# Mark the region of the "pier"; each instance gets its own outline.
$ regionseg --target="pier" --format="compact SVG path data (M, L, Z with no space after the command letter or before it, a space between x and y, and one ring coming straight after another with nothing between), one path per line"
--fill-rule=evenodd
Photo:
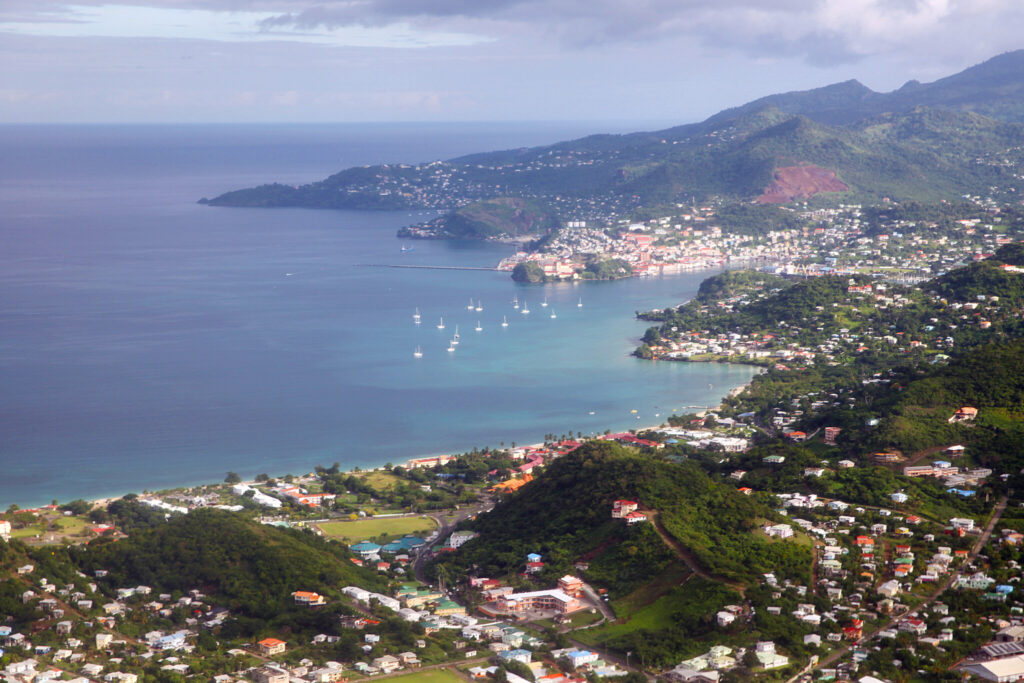
M493 267L452 266L434 265L391 264L355 264L359 267L394 268L417 269L459 270L466 271L497 271L500 269Z

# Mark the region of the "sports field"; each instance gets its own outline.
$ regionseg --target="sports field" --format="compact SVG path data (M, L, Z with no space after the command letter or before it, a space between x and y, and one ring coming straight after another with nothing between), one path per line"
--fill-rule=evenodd
M463 679L458 676L447 669L431 669L433 670L423 671L407 675L395 677L389 680L402 683L463 683Z
M436 529L436 525L432 518L422 516L405 516L399 517L363 519L355 521L335 521L322 523L318 525L328 537L347 542L356 542L361 540L386 536L390 539L397 538L410 534L425 537Z

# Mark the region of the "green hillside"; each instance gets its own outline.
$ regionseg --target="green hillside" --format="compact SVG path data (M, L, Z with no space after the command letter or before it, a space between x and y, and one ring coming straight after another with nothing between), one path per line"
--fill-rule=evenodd
M299 590L313 591L336 598L343 586L355 584L371 588L384 586L377 573L355 566L350 560L350 554L344 546L324 540L310 532L277 528L248 521L230 513L202 508L172 519L164 525L133 533L129 538L116 541L97 540L75 555L75 560L87 573L101 568L110 572L104 581L115 587L146 584L161 592L199 590L216 598L233 612L256 619L269 619L291 608L294 602L290 593Z
M758 519L774 519L774 511L710 478L698 465L689 462L675 463L640 454L612 442L591 442L554 462L542 476L524 487L471 525L481 536L435 564L433 570L450 576L463 575L473 568L483 576L520 572L528 552L541 553L547 564L546 572L554 579L572 570L573 563L586 555L592 566L588 578L620 595L649 580L660 573L671 562L678 563L648 528L628 529L622 521L610 518L613 500L625 498L639 501L643 509L656 511L659 524L689 552L702 570L731 582L753 582L760 573L774 571L780 575L806 580L811 556L806 547L789 543L771 543L757 532ZM601 561L606 554L614 561Z
M560 227L559 215L541 201L509 197L499 197L472 203L436 219L420 225L401 229L398 234L402 237L428 236L461 239L479 239L544 235Z

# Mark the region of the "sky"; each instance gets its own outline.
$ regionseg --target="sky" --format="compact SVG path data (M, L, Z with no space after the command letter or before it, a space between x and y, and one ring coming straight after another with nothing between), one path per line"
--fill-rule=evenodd
M821 86L853 78L878 91L894 90L907 80L931 81L1024 45L1024 0L113 0L0 0L0 122L143 122L572 121L649 121L689 123L764 95Z

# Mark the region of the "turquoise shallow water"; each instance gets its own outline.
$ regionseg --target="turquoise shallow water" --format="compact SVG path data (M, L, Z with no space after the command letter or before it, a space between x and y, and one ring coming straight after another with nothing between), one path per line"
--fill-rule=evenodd
M633 311L681 301L691 296L706 273L604 283L521 286L497 272L379 268L363 264L492 266L507 253L507 246L419 241L403 253L393 231L421 216L393 213L221 209L196 205L194 199L248 183L281 179L297 182L325 176L341 157L363 164L390 153L395 136L408 135L407 159L415 161L481 149L558 140L571 131L505 126L478 130L471 149L455 127L416 137L413 129L339 127L253 127L226 137L220 128L58 129L0 127L0 152L13 161L0 174L0 506L26 505L221 479L229 469L247 475L308 471L317 464L372 466L428 454L540 440L545 433L591 432L645 425L681 406L715 404L727 390L748 380L755 370L739 366L650 363L628 357L645 325L634 320ZM457 323L462 340L454 354L445 351ZM512 309L513 296L529 304L530 316ZM482 312L466 310L470 298L482 301ZM415 326L411 315L418 306L423 323Z

